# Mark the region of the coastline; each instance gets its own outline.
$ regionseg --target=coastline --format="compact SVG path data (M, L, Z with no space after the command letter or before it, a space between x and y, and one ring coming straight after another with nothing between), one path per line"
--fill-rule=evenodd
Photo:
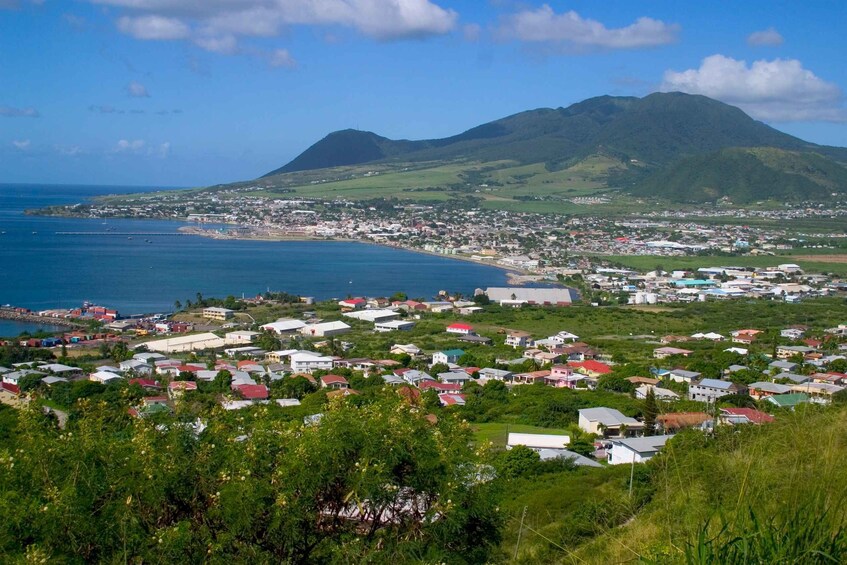
M507 267L490 262L480 260L464 255L451 255L433 252L418 248L404 246L399 244L352 238L332 237L320 237L304 235L262 235L254 234L224 235L219 232L192 225L186 225L178 229L179 232L216 239L255 241L272 241L311 242L315 241L359 243L369 245L374 245L437 257L457 260L492 267L506 272L507 282L510 286L522 286L534 282L524 277L539 276L526 270L513 267Z
M30 313L28 314L20 313L4 309L0 309L0 319L24 323L41 324L47 326L53 326L67 328L74 328L83 325L66 319L60 318L45 317Z

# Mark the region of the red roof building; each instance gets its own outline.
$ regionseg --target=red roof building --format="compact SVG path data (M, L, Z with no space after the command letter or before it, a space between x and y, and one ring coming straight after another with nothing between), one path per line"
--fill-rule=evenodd
M346 378L342 376L336 375L326 375L320 378L321 388L341 389L348 388L349 384Z
M473 327L467 324L461 323L455 323L447 326L446 330L448 333L452 333L462 335L470 335L474 333Z
M258 384L244 384L236 386L236 390L242 395L245 400L266 400L269 396L268 388L264 385Z
M721 422L729 424L750 423L757 424L770 423L776 420L771 415L752 408L721 408Z
M594 360L585 360L587 361L573 362L569 362L568 365L572 367L577 371L590 376L598 376L608 374L612 372L612 368L608 365Z
M442 383L437 381L423 380L418 383L418 388L422 391L426 391L430 389L433 389L440 393L460 392L462 388L462 385L455 383Z

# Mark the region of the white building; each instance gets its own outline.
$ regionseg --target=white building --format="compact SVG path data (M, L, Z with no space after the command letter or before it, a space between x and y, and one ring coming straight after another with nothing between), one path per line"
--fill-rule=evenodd
M142 344L150 351L166 353L187 352L224 347L226 344L225 340L212 333L204 333L159 340L149 341Z
M621 432L625 430L631 434L639 431L643 429L643 423L630 417L626 416L619 411L615 409L604 407L579 409L579 427L585 432L601 436L614 436L623 435Z
M323 356L318 353L306 351L299 351L290 355L290 361L292 372L297 373L310 373L317 370L331 370L333 367L333 358L328 356Z
M411 321L401 320L391 320L389 321L376 323L374 327L375 331L379 332L402 331L409 331L413 329L415 325L415 323Z
M308 337L327 337L344 334L349 332L351 327L345 323L340 321L333 321L307 325L303 327L300 331L301 334Z
M397 312L389 309L371 309L367 310L364 310L349 312L342 314L346 317L362 321L370 322L374 324L398 319L401 315Z
M617 439L611 441L611 448L607 449L608 462L610 465L640 463L648 461L660 451L672 436L670 435L659 435L634 438Z
M507 450L517 445L523 445L534 450L547 449L565 449L570 442L570 437L566 435L519 433L509 433L507 441Z
M279 335L295 333L301 330L306 324L302 320L288 319L283 319L285 318L260 326L262 330L271 331Z
M248 331L235 331L233 332L229 332L225 334L225 339L226 345L245 345L253 343L256 338L260 335L258 332Z

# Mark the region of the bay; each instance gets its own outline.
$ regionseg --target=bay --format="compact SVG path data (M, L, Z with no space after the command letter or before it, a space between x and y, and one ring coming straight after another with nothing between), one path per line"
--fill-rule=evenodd
M112 187L61 185L5 185L0 185L0 232L0 278L0 303L37 309L77 307L86 300L117 309L124 315L173 310L174 301L194 300L198 292L206 296L253 296L267 290L278 291L324 299L352 296L385 296L401 290L411 297L432 298L440 289L471 295L476 287L505 285L507 272L494 267L380 246L349 242L216 240L198 236L115 235L145 233L176 233L182 222L151 220L106 220L32 216L23 214L26 209L83 201L96 195L159 190L145 187ZM95 235L63 235L59 232L89 232Z

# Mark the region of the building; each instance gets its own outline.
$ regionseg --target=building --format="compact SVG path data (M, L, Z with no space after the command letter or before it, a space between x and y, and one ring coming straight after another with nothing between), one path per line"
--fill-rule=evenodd
M307 325L303 327L300 331L301 334L308 337L329 337L344 334L349 332L351 327L345 323L340 321L333 321Z
M353 311L342 314L349 318L372 323L380 323L398 319L401 315L399 313L393 310L385 309L372 309L368 310Z
M382 333L394 331L409 331L413 329L415 325L415 322L406 320L395 320L397 319L388 321L375 323L374 330Z
M743 391L741 387L729 381L705 378L699 381L695 381L690 384L688 394L690 400L712 403L719 398L732 394L737 394Z
M227 345L245 345L253 343L258 336L262 334L258 332L248 331L235 331L226 333L224 338Z
M531 341L531 334L528 332L516 330L514 331L509 331L505 340L505 345L510 346L514 348L527 347Z
M630 417L625 416L619 411L615 409L603 407L579 409L579 426L583 431L603 437L618 437L640 433L643 428L643 423Z
M226 344L225 340L212 333L203 333L199 334L178 337L159 340L149 341L142 344L150 351L165 353L190 352L224 347Z
M488 287L485 292L491 301L504 305L519 306L523 304L544 305L554 305L563 306L572 304L576 298L575 293L572 289L552 288L497 287Z
M774 422L774 417L766 413L750 408L721 408L719 418L721 423L733 425L740 424L759 424Z
M394 344L389 352L393 355L399 355L406 354L414 357L415 356L420 354L421 352L420 348L419 348L413 344Z
M270 323L259 326L266 331L271 331L279 335L291 334L299 332L306 324L300 320L282 318Z
M701 373L697 372L680 369L674 369L669 372L668 377L671 381L682 383L687 383L689 384L701 377Z
M523 433L508 433L506 449L510 449L518 445L522 445L527 447L536 451L543 449L559 449L564 450L570 444L570 437L566 435L540 434Z
M467 324L461 323L455 323L447 326L446 331L448 333L460 335L472 335L475 333L473 327Z
M792 387L788 385L765 381L759 382L751 383L748 387L749 393L752 398L758 400L772 396L785 394L792 392Z
M459 349L451 349L437 352L433 354L432 365L441 363L444 364L456 364L460 358L464 355L464 351Z
M209 307L203 309L203 317L207 319L222 321L233 318L234 316L234 311L230 309L218 307Z
M693 353L692 351L680 348L667 346L663 347L657 348L653 350L653 357L657 359L664 359L673 356L678 355L683 357L687 357Z
M659 435L634 438L616 439L611 441L611 447L606 451L609 465L640 463L648 461L658 453L673 436L669 435Z
M333 367L333 358L328 356L324 356L318 353L309 351L300 351L290 354L290 364L293 373L310 373L317 370L331 370Z

